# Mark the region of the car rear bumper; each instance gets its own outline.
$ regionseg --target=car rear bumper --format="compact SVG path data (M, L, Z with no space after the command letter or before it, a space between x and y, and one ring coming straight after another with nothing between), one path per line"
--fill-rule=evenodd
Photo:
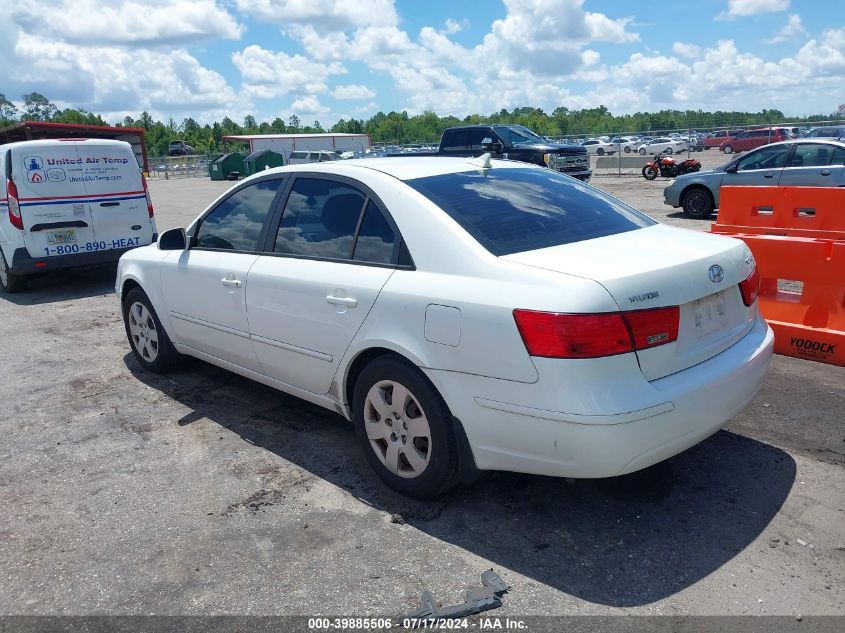
M9 263L9 273L23 276L65 269L116 263L123 254L138 247L134 247L119 249L109 249L97 251L76 253L68 255L58 255L40 258L32 258L26 248L19 248L15 250ZM153 242L157 240L157 235L153 235Z
M581 478L598 478L626 474L660 462L693 446L722 428L752 401L767 373L773 352L774 333L759 316L750 332L730 348L700 364L658 380L647 382L640 373L639 381L631 380L632 374L606 377L595 371L593 394L581 392L583 402L595 401L595 409L587 413L573 414L549 409L536 390L539 385L507 386L504 382L474 377L464 381L454 374L446 376L431 370L427 372L463 425L478 468L484 470L502 470ZM528 404L514 404L521 390Z

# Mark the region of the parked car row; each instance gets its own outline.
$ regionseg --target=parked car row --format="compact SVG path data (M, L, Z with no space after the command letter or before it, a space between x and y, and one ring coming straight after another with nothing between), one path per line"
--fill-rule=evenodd
M845 187L845 143L822 138L807 138L764 145L718 168L680 176L664 189L664 203L674 207L682 207L688 218L703 219L708 217L719 207L720 187L727 185Z

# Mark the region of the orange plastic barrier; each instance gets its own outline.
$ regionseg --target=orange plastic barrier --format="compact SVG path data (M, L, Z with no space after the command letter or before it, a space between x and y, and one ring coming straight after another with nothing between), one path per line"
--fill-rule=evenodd
M720 204L716 223L712 225L711 232L725 234L750 234L845 240L845 187L785 187L725 186L720 189Z
M760 277L759 307L763 316L775 332L775 352L782 354L841 366L845 366L845 241L826 240L756 235L735 235L747 243L756 260ZM780 279L781 289L777 288Z

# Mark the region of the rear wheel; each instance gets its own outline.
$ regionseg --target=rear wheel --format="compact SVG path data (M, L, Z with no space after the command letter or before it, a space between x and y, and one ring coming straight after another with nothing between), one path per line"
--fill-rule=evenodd
M455 430L450 411L440 395L420 371L403 360L393 357L381 357L372 362L362 371L355 384L353 402L353 421L359 442L368 462L382 481L402 494L418 498L431 498L449 489L457 482L459 474L458 447Z
M631 149L629 146L625 146L624 148L624 152L626 153L630 153Z
M600 156L604 155L605 151L604 149L600 147L600 148L597 149L597 154Z
M654 167L650 165L647 165L642 168L642 174L644 178L648 180L655 180L658 174L658 170Z
M639 149L639 154L641 155L645 155L647 153L645 148L644 147Z
M725 154L732 154L734 150L732 146L730 145L726 145L723 151L724 151Z
M706 190L700 187L695 187L684 192L682 199L682 208L687 216L694 219L706 219L711 215L714 209L714 202L710 193Z
M27 285L27 277L16 275L10 272L5 256L0 249L0 290L5 293L14 293L19 292L25 289Z
M674 150L672 149L674 148L668 147L664 150L665 152L665 153L669 155L673 154Z
M135 357L144 369L157 373L165 372L172 366L178 355L162 325L148 297L140 288L135 288L126 295L123 304L123 315L126 332Z

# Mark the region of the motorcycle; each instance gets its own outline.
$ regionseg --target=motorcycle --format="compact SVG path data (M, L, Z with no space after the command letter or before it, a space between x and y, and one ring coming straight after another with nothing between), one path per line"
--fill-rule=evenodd
M679 163L675 159L668 155L668 151L666 150L655 155L653 160L645 165L642 169L642 174L645 179L649 180L653 180L659 175L664 177L673 178L685 174L699 171L701 168L701 162L695 159L686 159Z

